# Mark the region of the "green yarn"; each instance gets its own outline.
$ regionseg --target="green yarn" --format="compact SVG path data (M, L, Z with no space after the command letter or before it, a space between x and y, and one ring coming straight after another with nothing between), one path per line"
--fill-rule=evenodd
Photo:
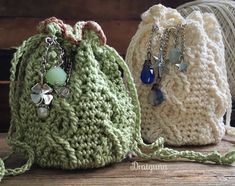
M220 164L232 164L235 160L235 151L222 156L216 152L206 155L197 152L189 151L178 151L164 147L164 141L161 137L154 144L145 144L142 139L140 133L140 106L134 82L127 65L115 50L107 45L100 45L98 36L92 30L86 30L83 34L83 38L79 44L73 44L65 40L59 26L54 23L47 26L49 33L36 35L23 42L16 52L12 61L9 100L11 108L11 125L8 134L8 144L12 147L13 151L23 153L29 160L21 167L13 169L6 169L2 160L0 158L0 176L21 174L30 168L33 163L37 164L42 167L53 167L65 169L90 168L101 167L105 165L122 161L129 152L135 153L140 157L147 160L151 159L168 160L179 158L186 158L194 161L201 162L211 161ZM49 34L56 35L67 56L73 61L73 67L69 84L71 92L70 96L64 99L55 94L50 106L50 115L44 120L38 119L36 108L30 99L31 87L39 81L38 71L40 70L41 57L45 49L45 38ZM80 23L77 23L72 32L71 27L67 26L77 39L81 37ZM53 59L48 61L47 69L54 67L56 62ZM139 148L145 148L152 149L152 152L147 154L142 152ZM124 72L125 82L122 77L122 72Z

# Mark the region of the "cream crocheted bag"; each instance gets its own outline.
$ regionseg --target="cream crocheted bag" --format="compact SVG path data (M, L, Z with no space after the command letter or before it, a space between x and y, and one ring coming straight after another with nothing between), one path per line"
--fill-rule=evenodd
M213 15L208 13L202 14L196 11L192 12L185 20L175 9L167 8L161 5L155 5L141 15L142 20L135 35L133 37L127 51L126 61L128 64L134 77L141 105L142 123L142 134L144 139L148 142L152 142L159 137L163 137L166 143L172 145L202 145L216 143L220 142L225 133L224 116L226 113L226 124L232 133L230 125L231 105L231 97L228 83L224 57L224 45L222 39L220 27ZM151 86L143 84L140 79L140 74L146 54L147 45L153 24L157 24L160 32L169 27L181 24L186 24L185 31L185 46L186 50L184 56L185 61L189 64L186 72L181 72L173 66L168 67L169 71L165 75L161 82L161 88L165 96L165 101L159 106L152 106L148 101L148 96ZM153 53L159 52L159 38L155 35L152 41L152 49ZM168 52L172 43L169 43Z

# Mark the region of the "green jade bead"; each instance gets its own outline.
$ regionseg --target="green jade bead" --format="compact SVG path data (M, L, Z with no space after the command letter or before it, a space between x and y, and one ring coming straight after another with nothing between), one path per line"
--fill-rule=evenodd
M179 48L171 48L169 52L169 62L173 64L179 63L180 61L180 59L182 55L182 53Z
M49 69L47 73L46 74L45 78L47 83L48 83L55 86L61 86L65 84L67 77L67 75L65 71L60 67L54 67L50 69Z

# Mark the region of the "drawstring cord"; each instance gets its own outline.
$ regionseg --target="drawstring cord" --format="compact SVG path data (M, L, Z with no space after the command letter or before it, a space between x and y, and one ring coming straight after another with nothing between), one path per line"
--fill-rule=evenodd
M75 24L74 28L69 28L69 25L64 24L63 21L58 19L54 17L51 17L39 23L38 29L40 33L47 33L55 35L58 33L62 34L64 39L69 41L71 43L77 45L81 42L84 30L86 29L93 30L98 36L100 40L101 45L105 45L107 40L105 35L102 29L99 24L93 21L81 21L76 24Z

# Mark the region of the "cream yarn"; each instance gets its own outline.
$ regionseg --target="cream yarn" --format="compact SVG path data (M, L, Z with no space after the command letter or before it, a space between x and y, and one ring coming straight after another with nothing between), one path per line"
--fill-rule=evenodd
M197 10L204 13L205 12L209 12L214 14L218 21L220 25L222 30L222 34L224 42L225 48L225 54L226 64L228 75L228 80L230 87L230 89L233 100L235 100L235 49L234 51L235 45L235 2L231 0L197 0L187 3L186 3L178 7L177 10L185 17L191 13L192 11Z
M220 27L214 16L208 13L203 14L197 11L192 12L185 20L176 9L167 8L159 4L155 5L141 15L142 20L135 35L133 37L127 51L126 60L131 70L136 84L141 105L142 123L142 136L148 142L153 142L159 137L163 137L167 144L179 146L180 145L201 145L217 143L221 140L225 133L225 127L223 117L227 111L226 123L229 127L231 111L231 97L229 87L227 80L227 75L224 57L224 47ZM149 85L143 85L140 79L140 74L144 60L145 60L147 44L153 23L156 23L160 28L160 33L167 27L174 26L181 23L187 23L185 39L186 50L185 59L189 64L187 72L183 73L176 70L173 66L169 66L169 71L162 81L162 89L167 99L158 107L151 106L148 102L147 96L151 88ZM159 38L154 37L153 42L153 54L157 55L159 47ZM173 45L171 41L168 49Z

